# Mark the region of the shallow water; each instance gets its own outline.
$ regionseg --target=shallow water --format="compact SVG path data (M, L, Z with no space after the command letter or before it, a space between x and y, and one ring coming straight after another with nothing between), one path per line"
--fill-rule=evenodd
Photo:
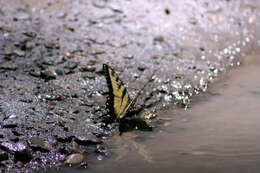
M144 133L136 132L128 134L112 139L110 149L112 152L110 159L99 161L90 162L89 171L93 173L98 172L145 172L156 173L162 171L165 173L175 172L179 173L208 172L213 173L217 172L240 173L244 173L248 172L253 173L259 172L260 152L260 116L259 112L260 102L260 62L255 55L254 57L248 57L246 65L233 70L213 86L211 86L208 92L193 99L193 107L186 111L182 110L178 111L170 111L166 113L161 113L163 117L175 117L175 120L163 124L151 133ZM66 170L69 172L85 172L86 171Z

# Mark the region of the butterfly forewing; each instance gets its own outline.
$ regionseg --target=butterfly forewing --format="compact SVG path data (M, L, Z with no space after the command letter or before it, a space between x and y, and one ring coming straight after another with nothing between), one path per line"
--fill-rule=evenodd
M125 86L124 86L122 82L113 70L113 69L108 66L109 65L104 64L103 66L104 70L107 74L106 73L107 77L106 77L109 88L110 95L111 99L110 104L113 104L109 106L112 107L113 107L113 113L118 117L122 117L127 112L130 107L131 100Z

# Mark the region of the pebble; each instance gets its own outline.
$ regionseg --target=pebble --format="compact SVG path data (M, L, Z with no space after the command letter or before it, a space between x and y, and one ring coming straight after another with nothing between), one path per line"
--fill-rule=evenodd
M101 142L101 141L97 139L94 135L88 134L84 135L75 135L75 142L79 144L80 145L85 145L83 146L91 145L100 144Z
M55 79L57 78L57 73L55 71L51 70L45 70L43 71L42 71L40 75L41 75L41 77L48 80Z
M83 161L84 157L82 154L76 153L74 154L72 154L67 157L65 163L68 164L73 164L71 165L79 164Z
M25 56L25 52L21 50L17 49L13 51L13 55L14 54L18 56L23 57Z
M71 61L67 62L67 63L64 67L64 68L71 69L71 70L76 68L78 65L78 63Z
M31 71L28 73L32 76L36 77L40 77L41 76L41 72L39 71Z
M47 144L43 139L35 137L31 138L28 140L28 142L30 147L35 151L49 152L50 150L49 146Z
M85 72L95 72L96 71L96 67L88 65L89 66L82 66L80 67L80 71Z
M71 142L73 138L73 136L67 134L67 132L61 131L57 132L55 135L55 139L56 137L57 141L64 143L69 142Z
M164 37L162 36L156 36L155 38L154 36L154 41L157 42L163 42L164 41Z
M139 66L138 69L139 71L143 71L147 68L143 66Z
M88 63L88 65L94 65L98 62L97 61L92 59L93 60L89 60Z

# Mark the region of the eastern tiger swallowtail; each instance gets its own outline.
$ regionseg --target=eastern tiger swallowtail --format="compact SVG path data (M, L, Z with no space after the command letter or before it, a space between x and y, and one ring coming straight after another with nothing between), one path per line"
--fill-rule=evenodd
M126 116L126 115L133 107L137 99L137 98L140 94L141 90L139 90L139 91L134 99L131 100L126 88L123 83L119 78L117 74L115 73L113 69L106 64L103 64L103 69L105 73L107 84L109 89L109 93L108 104L110 112L111 113L116 117L113 118L118 118L120 119Z

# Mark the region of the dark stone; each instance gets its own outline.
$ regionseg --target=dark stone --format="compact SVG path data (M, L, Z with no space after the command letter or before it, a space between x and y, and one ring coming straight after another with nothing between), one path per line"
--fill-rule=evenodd
M16 152L14 155L14 159L18 161L20 161L24 163L28 163L31 159L32 160L33 157L30 151L28 150L24 150L20 152Z
M88 65L89 66L82 66L80 67L80 71L85 72L95 72L96 71L96 67Z
M15 142L15 143L19 141L19 138L16 136L10 136L9 139L11 141Z
M139 66L138 69L139 71L143 71L147 68L143 66Z
M88 74L84 74L82 77L82 78L87 79L95 79L96 77L94 73L86 73Z
M76 138L73 140L76 140L74 141L80 145L86 146L90 145L94 145L102 143L101 142L101 141L97 139L94 135L90 134L85 134L87 135L79 135L73 136Z
M60 76L64 75L65 73L63 69L58 69L60 68L56 69L55 70L56 74Z
M71 69L71 70L76 68L78 65L78 63L71 61L67 62L67 63L64 67L64 68Z
M12 133L16 136L21 136L22 134L22 133L15 130L13 130Z
M68 69L64 68L63 71L63 73L67 75L70 74L74 73L73 69Z
M170 11L167 7L164 11L166 15L170 15L171 12Z
M8 153L7 153L4 151L0 151L0 162L6 160L8 160L9 156Z
M54 60L49 57L48 58L44 58L42 61L42 64L44 65L51 66L49 65L54 65L55 64Z
M14 159L18 161L20 161L24 163L26 163L28 162L33 158L31 153L29 149L28 150L28 145L26 143L22 142L15 143L11 142L3 142L0 144L0 148L5 151L9 153L14 155Z
M23 98L18 101L20 101L26 103L32 103L34 101L30 98Z
M32 76L36 77L40 77L41 76L41 72L39 71L33 71L35 70L31 71L28 73Z
M4 138L4 134L0 133L0 138Z
M155 38L154 36L154 41L157 42L163 42L164 41L164 37L162 36L156 36Z
M3 122L3 127L6 128L14 128L18 126L17 123L18 122L12 119L8 119Z
M92 66L96 64L97 62L98 61L91 59L93 60L89 60L88 62L89 63L87 64Z
M72 141L73 137L74 136L70 135L64 131L61 131L59 132L54 135L57 140L58 141L63 143L70 142Z
M59 152L63 154L70 154L70 153L69 149L68 149L66 144L61 144L58 149Z

